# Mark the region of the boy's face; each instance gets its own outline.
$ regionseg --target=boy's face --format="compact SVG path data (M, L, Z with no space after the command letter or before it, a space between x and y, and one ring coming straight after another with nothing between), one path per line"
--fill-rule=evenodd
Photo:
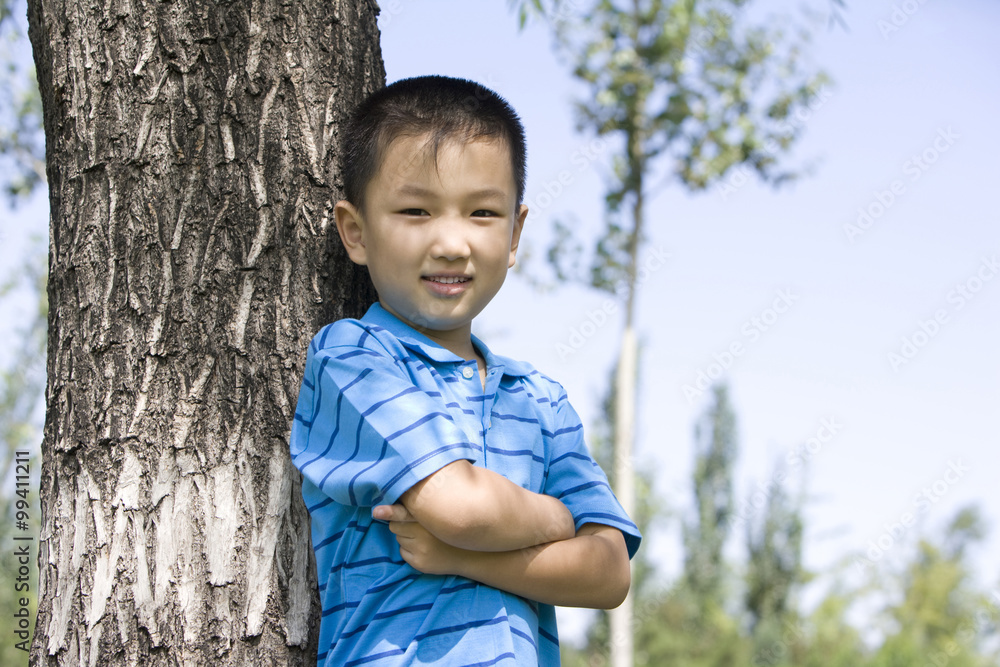
M353 262L367 266L383 307L444 346L454 350L452 343L464 349L470 344L471 322L497 293L514 261L520 234L528 210L524 205L518 211L510 154L505 143L492 140L445 139L440 143L436 161L426 135L397 138L387 149L379 170L367 187L364 214L348 202L338 202L335 213L341 237Z

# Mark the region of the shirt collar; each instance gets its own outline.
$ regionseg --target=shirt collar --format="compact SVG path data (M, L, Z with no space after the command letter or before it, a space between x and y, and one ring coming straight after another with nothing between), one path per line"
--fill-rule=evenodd
M363 322L376 325L388 331L396 337L404 347L438 363L462 363L466 360L443 347L401 320L383 307L376 301L361 318ZM473 334L472 342L486 362L487 368L502 367L504 374L510 376L524 376L530 374L533 370L530 365L493 353L483 341Z

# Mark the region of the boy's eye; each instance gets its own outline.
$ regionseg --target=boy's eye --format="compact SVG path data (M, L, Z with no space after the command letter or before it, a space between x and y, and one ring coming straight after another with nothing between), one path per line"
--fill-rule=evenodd
M423 216L428 214L425 210L417 208L408 208L400 211L401 214L409 216Z
M480 209L473 212L471 217L495 217L500 214L493 211L484 209Z

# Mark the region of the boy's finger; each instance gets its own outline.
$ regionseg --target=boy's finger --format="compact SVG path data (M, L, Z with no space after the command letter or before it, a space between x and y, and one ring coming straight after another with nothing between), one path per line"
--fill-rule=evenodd
M399 522L393 521L389 523L389 531L396 535L397 539L402 538L413 538L412 523L410 522Z
M372 515L374 519L386 521L398 521L403 520L400 510L405 513L405 508L400 505L381 505L373 508Z
M396 504L392 505L381 505L373 508L372 515L374 519L386 521L409 522L415 520L406 508L401 504Z

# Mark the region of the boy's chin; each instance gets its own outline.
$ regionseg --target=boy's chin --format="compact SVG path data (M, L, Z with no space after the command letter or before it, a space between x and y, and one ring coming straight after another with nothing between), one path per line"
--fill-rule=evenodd
M445 333L471 326L472 316L449 313L430 313L423 311L397 308L383 300L380 300L381 305L387 310L410 326L419 331L430 333Z
M412 318L406 318L407 323L415 329L431 334L445 334L465 328L471 327L471 319L461 318L437 317L430 317L418 315Z

